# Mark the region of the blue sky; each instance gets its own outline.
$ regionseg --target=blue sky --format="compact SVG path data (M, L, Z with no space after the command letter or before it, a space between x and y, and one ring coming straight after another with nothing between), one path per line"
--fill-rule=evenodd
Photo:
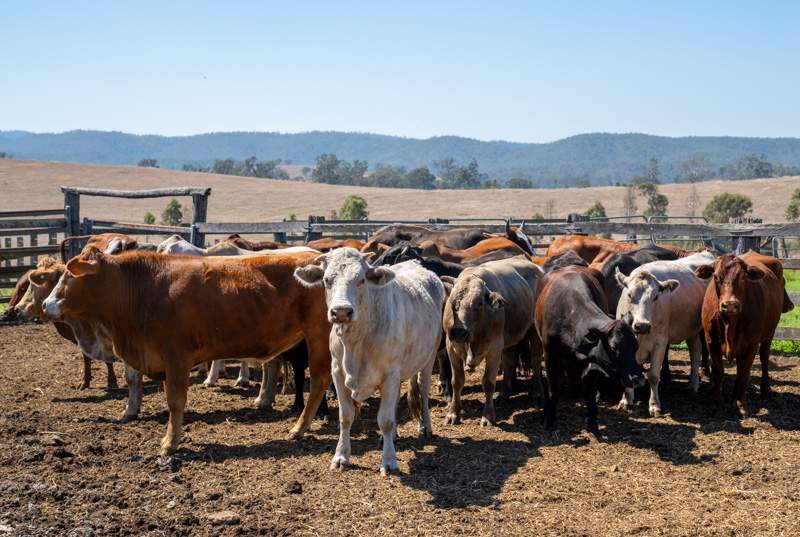
M301 132L318 130L353 131L419 138L446 135L519 142L548 142L587 132L636 132L666 136L721 136L800 137L800 42L797 38L800 2L676 1L597 2L470 2L385 2L105 1L45 1L3 2L0 36L0 129L51 132L87 129L170 136L233 131Z

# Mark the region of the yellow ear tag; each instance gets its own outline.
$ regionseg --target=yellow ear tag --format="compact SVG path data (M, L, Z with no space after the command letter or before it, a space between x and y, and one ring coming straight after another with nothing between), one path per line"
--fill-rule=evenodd
M379 285L385 285L386 283L386 278L385 276L381 276L381 279L379 281Z

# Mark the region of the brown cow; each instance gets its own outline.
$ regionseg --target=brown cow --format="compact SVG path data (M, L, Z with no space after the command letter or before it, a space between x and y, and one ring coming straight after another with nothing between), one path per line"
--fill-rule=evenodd
M629 252L639 247L637 243L622 242L595 237L578 235L572 235L556 238L548 248L546 257L551 257L565 253L571 250L576 252L591 266L599 269L606 260L615 254ZM676 252L679 258L686 257L696 252L709 250L700 246L695 251L688 251L680 247L663 244L659 244L660 247Z
M748 416L746 391L755 354L759 351L762 368L761 387L762 395L771 392L768 373L771 342L782 313L790 311L793 307L785 291L785 284L781 263L776 259L750 251L740 256L726 254L717 259L714 263L698 267L695 272L700 279L714 278L705 293L702 310L702 321L711 360L714 383L713 404L716 413L722 412L723 355L731 362L736 361L737 367L734 395L738 411L743 418Z
M457 228L445 230L433 230L417 225L396 223L377 229L372 237L376 241L389 246L393 246L402 241L406 241L413 245L417 245L425 241L430 240L442 246L455 249L464 249L475 245L479 242L494 235L485 230L477 228Z
M278 249L283 249L291 246L285 243L269 241L264 241L252 242L243 238L237 233L232 233L222 242L228 242L244 250L255 251Z
M314 252L245 257L202 257L176 256L132 251L109 257L98 250L90 250L71 260L59 286L44 303L43 310L47 316L71 315L108 326L115 353L134 369L164 383L169 413L169 424L161 445L161 456L167 456L178 450L191 368L201 363L223 358L240 359L254 356L273 357L305 339L308 346L311 381L309 400L298 421L290 432L291 438L300 439L309 428L331 378L331 362L327 339L332 328L326 317L327 310L323 288L307 289L294 280L294 269L312 263L319 254Z
M94 235L74 236L66 237L58 244L62 262L66 263L67 259L66 248L67 244L71 241L88 239L83 249L92 246L108 254L116 254L122 251L133 250L139 249L144 250L154 251L157 245L143 243L139 243L138 240L127 235L118 233L103 233Z
M317 240L311 241L305 245L322 253L326 253L334 249L344 247L348 247L360 250L365 246L366 242L356 239L351 239L339 240L332 238L325 238Z
M30 270L19 279L6 309L3 314L3 318L10 320L20 318L19 306L31 286L29 275L38 269L48 269L58 263L49 257L39 261L37 268ZM84 362L83 375L81 380L75 388L81 390L89 388L91 383L91 359L86 353L82 352ZM75 335L71 327L66 323L56 320L53 324L59 334L65 339L77 344ZM118 382L112 362L105 362L107 369L107 389L118 389ZM51 290L41 292L41 299L32 313L25 318L34 318L38 313L42 302Z
M490 252L501 250L508 251L515 255L524 255L529 258L529 254L514 242L508 239L500 237L486 239L467 249L459 250L448 248L444 246L438 245L432 241L427 241L423 242L419 245L422 257L434 257L446 261L456 263L464 263L470 261Z

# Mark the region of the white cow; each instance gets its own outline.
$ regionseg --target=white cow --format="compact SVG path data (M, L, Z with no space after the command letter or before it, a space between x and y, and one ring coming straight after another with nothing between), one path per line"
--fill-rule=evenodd
M651 416L661 415L661 405L658 393L658 386L664 354L668 345L686 341L689 348L691 364L689 388L697 393L699 386L699 368L701 360L701 345L700 338L703 329L701 317L702 305L708 282L698 279L694 272L696 267L714 262L714 255L708 252L701 252L675 261L656 261L640 266L627 277L617 270L615 277L623 289L616 313L617 319L627 319L636 334L639 345L636 357L639 364L651 363L647 374L651 389L649 408ZM633 404L634 393L632 389L627 389L619 405L621 409Z
M334 324L330 337L333 381L337 391L340 413L340 437L330 468L342 470L348 465L351 451L350 432L357 406L379 389L381 397L378 419L383 445L381 475L399 472L393 439L396 434L396 408L402 381L411 378L408 399L412 417L418 421L419 434L425 436L432 433L428 404L432 368L441 335L441 319L444 294L443 284L435 274L425 269L415 260L391 266L372 267L365 261L368 255L351 248L340 248L318 257L323 266L311 265L295 270L295 277L309 287L324 282L329 321Z

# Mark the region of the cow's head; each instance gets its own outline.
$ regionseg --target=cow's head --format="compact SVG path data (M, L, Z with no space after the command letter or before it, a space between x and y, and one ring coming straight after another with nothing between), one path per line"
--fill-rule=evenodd
M487 323L487 318L497 313L504 308L506 301L499 293L489 290L484 281L475 275L466 275L455 280L445 305L448 319L452 319L451 325L445 327L449 339L454 342L471 343Z
M700 266L694 271L699 278L706 280L714 276L710 286L716 294L720 314L727 316L736 316L742 311L747 282L759 280L765 276L765 272L758 266L750 266L733 254L725 254L717 259L714 263Z
M584 375L593 369L599 368L606 373L611 373L620 378L624 386L630 388L640 387L646 383L636 359L636 353L638 349L638 343L630 326L620 320L613 320L601 327L590 328L585 336L586 343L594 348L588 353L589 361L585 369Z
M623 289L623 294L617 307L617 317L621 319L622 315L631 314L631 326L636 334L649 334L652 328L652 321L654 312L658 306L658 301L661 296L675 291L680 285L678 281L673 279L660 281L645 269L637 269L630 276L626 277L617 268L615 272L615 278Z
M55 287L63 274L65 269L63 265L50 258L45 258L38 263L36 268L28 273L29 286L15 307L15 314L21 318L28 319L38 316L45 320L50 320L52 319L42 314L42 304Z
M3 313L3 319L16 319L18 316L17 306L28 290L30 286L29 274L36 269L32 269L19 278L16 285L13 293L6 308Z
M96 247L84 248L80 255L67 262L66 269L57 284L41 306L45 316L50 319L64 315L79 314L85 311L85 297L91 297L98 292L96 284L97 276L106 262L106 255Z
M366 260L369 255L347 247L333 250L316 258L315 264L295 269L295 278L302 284L308 287L324 284L329 321L334 324L347 325L354 323L358 318L358 308L368 287L379 287L387 284L395 277L394 272L385 267L371 267Z
M537 255L530 240L523 232L525 222L523 221L521 225L517 228L510 225L510 221L506 220L506 237L518 245L530 255Z

